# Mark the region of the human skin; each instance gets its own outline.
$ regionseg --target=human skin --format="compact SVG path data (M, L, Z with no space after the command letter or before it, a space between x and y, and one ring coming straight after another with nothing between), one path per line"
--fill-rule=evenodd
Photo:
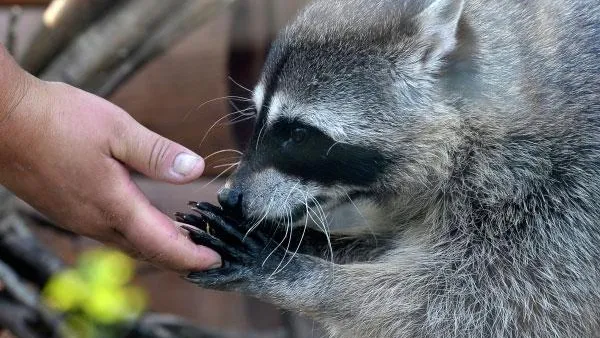
M183 273L220 266L221 260L217 253L207 248L193 244L171 219L152 206L130 177L131 169L155 179L176 184L185 184L198 178L203 173L204 163L201 157L189 150L143 127L123 110L103 99L65 84L41 81L22 70L0 44L0 183L65 229L123 249L135 257L167 269Z

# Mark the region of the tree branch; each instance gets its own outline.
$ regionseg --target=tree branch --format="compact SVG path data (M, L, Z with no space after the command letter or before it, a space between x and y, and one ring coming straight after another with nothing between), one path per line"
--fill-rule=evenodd
M34 36L31 42L24 52L19 58L19 62L23 68L34 75L38 75L52 60L59 52L65 48L68 44L78 33L86 28L106 10L121 0L54 0L44 13L40 27Z

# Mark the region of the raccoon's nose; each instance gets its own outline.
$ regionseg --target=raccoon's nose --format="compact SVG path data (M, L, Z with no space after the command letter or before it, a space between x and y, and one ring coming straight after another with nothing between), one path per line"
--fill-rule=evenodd
M241 208L242 196L241 191L237 189L228 188L224 188L219 191L218 196L218 200L223 209L234 210L238 210Z

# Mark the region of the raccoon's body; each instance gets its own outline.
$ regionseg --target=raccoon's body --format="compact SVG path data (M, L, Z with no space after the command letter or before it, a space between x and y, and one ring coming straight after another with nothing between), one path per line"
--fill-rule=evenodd
M335 337L600 337L600 2L591 0L378 0L319 0L310 5L276 40L254 97L258 111L255 136L238 169L219 196L228 216L204 204L196 206L213 227L218 240L196 230L192 238L221 252L226 265L221 269L190 275L192 281L208 287L240 291L310 315L323 323ZM305 220L321 224L323 213L352 202L365 209L366 230L331 234L331 242L317 230L304 229ZM244 220L288 225L280 236L282 245L263 250L269 244L260 225L243 240ZM294 229L290 232L288 218L294 218ZM187 215L187 222L201 224Z

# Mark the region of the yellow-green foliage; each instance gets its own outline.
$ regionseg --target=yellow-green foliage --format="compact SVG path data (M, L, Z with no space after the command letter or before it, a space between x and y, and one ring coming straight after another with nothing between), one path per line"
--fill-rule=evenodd
M52 308L65 313L80 313L91 321L103 325L111 325L128 320L135 319L145 308L147 302L145 292L138 287L128 285L134 276L135 264L132 259L120 252L112 250L103 249L86 252L82 254L75 268L63 271L52 277L43 291L43 297Z

